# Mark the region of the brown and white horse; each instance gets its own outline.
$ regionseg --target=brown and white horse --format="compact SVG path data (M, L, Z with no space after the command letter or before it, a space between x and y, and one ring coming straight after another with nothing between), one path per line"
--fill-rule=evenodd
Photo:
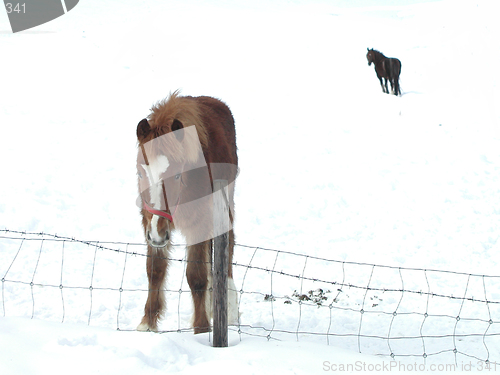
M221 178L228 181L228 195L231 223L234 216L233 206L234 188L238 162L234 120L230 110L222 101L209 97L183 97L176 92L154 105L148 118L140 121L137 127L138 148L137 167L142 223L148 247L147 270L149 290L143 318L137 329L141 331L158 331L158 322L165 310L164 285L167 276L168 260L171 247L171 233L175 228L185 237L187 245L187 258L186 277L191 290L194 307L193 325L195 334L210 331L210 320L212 316L211 287L212 238L221 233L213 233L213 180ZM231 226L229 230L228 307L229 324L235 324L238 319L237 296L232 276L232 265L234 234Z

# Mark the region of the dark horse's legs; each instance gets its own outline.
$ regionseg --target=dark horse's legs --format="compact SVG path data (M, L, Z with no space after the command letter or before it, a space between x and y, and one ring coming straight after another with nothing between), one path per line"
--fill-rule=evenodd
M378 77L380 82L380 84L384 93L385 93L385 89L383 83L382 77Z
M398 80L398 77L391 77L390 81L391 85L391 90L393 94L397 96L397 95L401 95L400 88Z
M382 77L378 77L383 91L384 93L388 93L387 80L387 79ZM384 85L383 80L384 78L385 83L385 87Z
M147 272L149 283L149 289L148 296L144 311L144 315L140 324L137 328L140 331L157 331L158 327L158 321L162 314L165 308L165 302L163 288L165 280L168 263L168 255L170 246L170 242L167 248L159 249L152 247L148 244Z
M396 77L394 81L395 85L394 83L395 88L394 93L396 95L401 95L401 93L399 83L398 77Z

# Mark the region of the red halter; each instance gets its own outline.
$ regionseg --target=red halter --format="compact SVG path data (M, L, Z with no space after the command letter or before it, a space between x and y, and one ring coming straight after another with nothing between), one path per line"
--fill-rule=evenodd
M143 207L144 209L152 214L156 215L161 216L167 219L171 222L173 221L173 214L171 215L165 211L155 209L150 206L144 201L143 202ZM178 205L177 203L174 213L174 215L176 210L177 210Z
M179 205L180 201L180 193L173 213L171 214L167 213L167 212L162 210L158 210L148 205L144 199L143 202L143 208L147 211L154 215L157 215L165 218L171 222L173 222L173 217L175 214ZM167 200L165 188L165 186L162 182L163 195L166 203ZM181 181L182 183L182 178Z

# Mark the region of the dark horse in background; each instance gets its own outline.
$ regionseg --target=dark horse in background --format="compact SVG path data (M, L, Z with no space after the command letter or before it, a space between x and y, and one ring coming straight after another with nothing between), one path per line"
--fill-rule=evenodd
M166 310L164 292L171 246L171 233L175 228L184 236L187 244L187 259L186 276L191 291L194 307L193 323L194 333L210 332L210 321L212 313L211 293L212 275L212 239L219 234L214 234L213 215L213 180L220 179L228 181L228 198L230 210L233 206L234 186L238 163L234 120L229 108L219 100L207 96L198 97L180 96L177 91L168 98L154 105L148 118L141 120L137 127L138 146L137 171L140 196L137 202L141 208L142 222L148 249L147 274L149 281L149 291L142 320L137 329L141 331L158 331L158 320ZM228 324L234 324L238 319L237 296L233 280L232 263L234 240L233 229L229 228L228 297Z
M401 70L401 63L399 59L395 58L389 58L384 55L380 52L376 50L372 49L367 49L368 51L366 56L368 61L368 65L374 64L375 70L383 91L385 93L389 93L387 85L387 81L389 81L391 86L391 90L394 95L401 95L400 87L399 82L399 78ZM383 83L382 78L385 82Z

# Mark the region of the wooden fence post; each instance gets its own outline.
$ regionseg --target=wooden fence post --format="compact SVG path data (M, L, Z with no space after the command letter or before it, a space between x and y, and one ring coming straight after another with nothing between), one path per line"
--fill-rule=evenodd
M228 253L229 211L227 190L228 184L228 180L213 180L214 187L213 200L214 211L213 214L214 221L213 262L213 347L228 347L228 297L227 293Z

